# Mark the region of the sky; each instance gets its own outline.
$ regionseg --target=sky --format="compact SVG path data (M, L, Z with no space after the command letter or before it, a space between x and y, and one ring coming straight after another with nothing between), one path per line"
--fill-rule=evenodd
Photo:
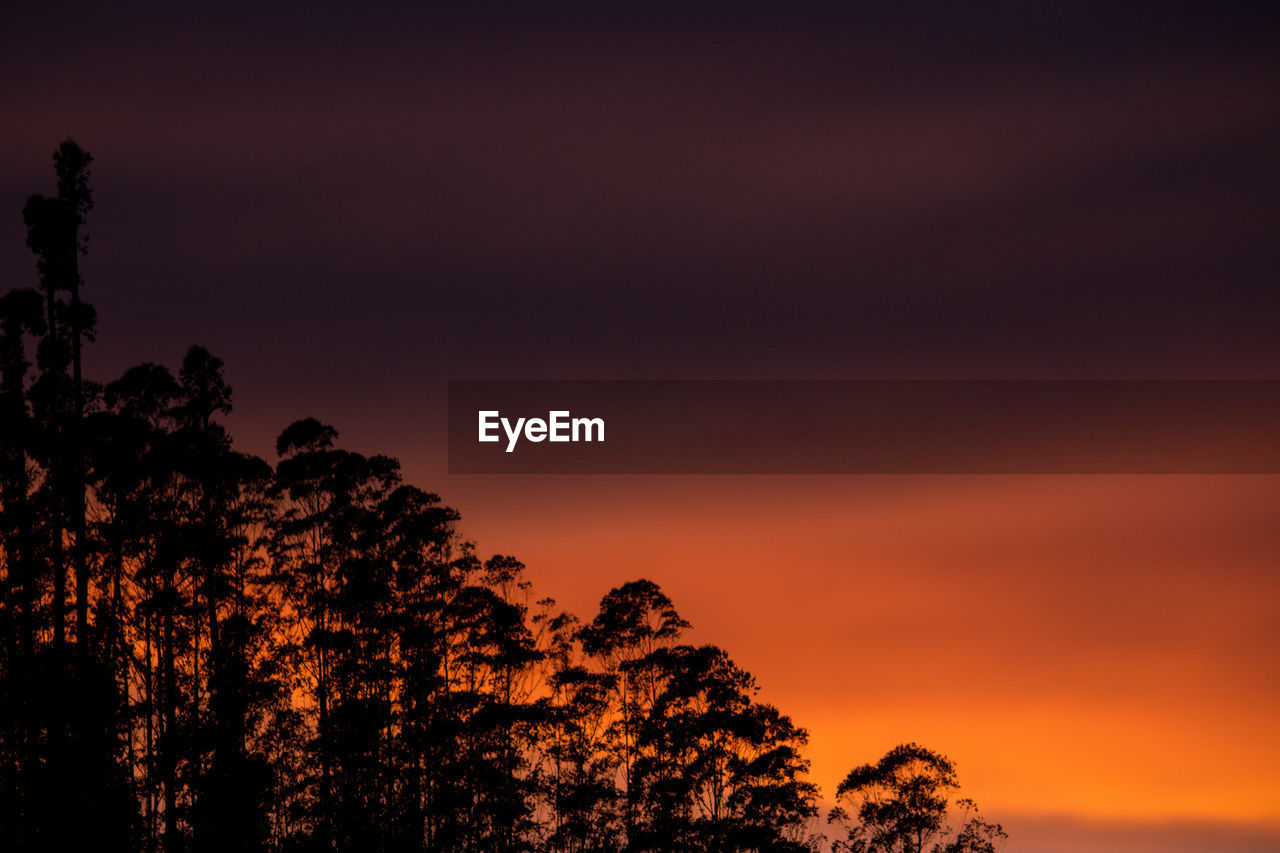
M1266 4L997 4L960 10L932 2L905 12L693 11L659 3L642 14L571 6L514 17L493 7L446 14L408 4L366 9L284 4L269 12L234 3L214 6L18 9L0 35L0 288L36 283L19 215L27 194L52 190L51 149L69 134L96 155L85 292L101 319L86 369L104 380L143 360L176 364L194 342L223 357L237 400L230 422L241 448L270 457L274 436L293 419L312 415L334 424L352 449L398 455L408 477L456 506L479 550L520 556L539 592L586 616L609 588L639 576L659 581L702 641L720 644L758 677L762 695L810 730L813 777L829 794L844 772L912 739L956 758L963 788L1012 833L1008 851L1280 849L1280 538L1280 477L451 477L445 473L445 382L450 379L797 378L1280 378L1280 159L1280 23Z

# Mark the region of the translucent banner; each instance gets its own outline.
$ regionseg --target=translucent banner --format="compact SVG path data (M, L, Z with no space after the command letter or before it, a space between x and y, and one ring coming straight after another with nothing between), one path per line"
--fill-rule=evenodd
M1014 473L1280 474L1280 381L740 381L454 381L449 384L449 471L455 474L913 474Z

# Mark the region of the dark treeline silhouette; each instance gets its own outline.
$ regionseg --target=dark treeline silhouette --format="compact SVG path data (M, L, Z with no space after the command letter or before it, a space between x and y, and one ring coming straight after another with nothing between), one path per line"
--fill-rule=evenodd
M839 805L830 812L827 820L842 831L831 846L834 853L994 853L1006 836L1001 826L982 819L973 800L964 798L955 801L956 814L953 820L951 798L959 789L955 767L948 758L915 744L905 744L892 749L876 763L854 768L839 785L836 792Z
M805 731L756 696L755 682L722 649L685 643L686 623L656 584L640 579L611 590L588 623L533 597L519 561L502 555L483 559L456 533L457 512L402 480L396 460L341 449L335 429L309 418L287 426L278 439L275 465L237 451L219 418L232 410L221 361L201 347L190 348L176 374L159 364L140 364L104 386L81 376L81 346L93 337L96 315L80 295L85 220L93 205L87 152L68 139L55 152L56 196L32 196L23 212L36 262L40 289L17 289L0 298L0 849L127 851L803 851L826 845L817 831L817 790L806 780ZM852 851L919 851L945 837L951 851L992 849L943 830L955 773L945 759L920 750L887 770L856 769L839 793L878 807L834 814ZM999 829L969 822L964 830L992 840ZM917 808L917 823L880 827Z

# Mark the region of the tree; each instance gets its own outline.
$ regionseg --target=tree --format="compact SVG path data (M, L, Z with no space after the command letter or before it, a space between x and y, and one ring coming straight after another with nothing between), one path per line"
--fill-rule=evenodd
M40 764L39 722L32 701L41 685L36 684L37 608L41 596L38 539L38 509L33 492L34 479L29 460L35 431L25 392L30 363L26 354L27 339L44 333L43 302L38 291L12 290L0 299L0 435L5 439L0 444L0 549L3 583L0 589L0 749L5 759L0 765L0 848L23 849L32 844L31 804L42 774Z
M221 360L202 347L190 347L176 373L159 363L140 364L102 387L81 374L81 343L92 340L94 314L80 297L85 218L92 207L87 152L68 139L55 153L57 196L31 196L23 213L41 287L0 297L0 849L269 853L365 850L378 853L792 853L814 849L815 787L806 780L806 732L775 707L758 701L755 679L718 647L683 642L688 625L656 583L639 579L610 590L588 624L533 598L523 564L511 556L482 557L458 532L459 515L434 495L404 483L396 459L341 449L336 429L310 418L293 422L279 435L276 466L238 451L223 421L233 402ZM1004 835L964 800L948 821L955 774L948 761L914 746L892 762L854 771L840 793L861 806L838 850L983 853Z
M812 847L811 820L816 814L816 788L804 779L808 766L801 753L808 735L774 708L756 701L756 681L720 648L677 644L689 624L680 617L669 598L651 581L638 579L613 590L603 598L598 615L578 632L582 649L601 668L598 674L568 663L569 651L560 652L566 661L551 681L590 723L603 695L608 697L610 723L601 749L622 781L624 848L630 851L801 851ZM577 756L571 767L601 807L610 804L601 765ZM556 731L564 740L558 754L575 755L572 746L583 737L570 726ZM569 813L578 824L589 824L587 817Z
M999 824L989 824L978 816L976 804L966 799L957 800L959 819L953 819L950 798L959 788L954 764L947 758L916 744L896 746L876 763L860 766L851 771L837 788L838 807L832 810L828 821L843 828L847 836L834 842L833 850L859 853L993 853L1006 835Z
M379 536L378 509L399 484L398 462L384 456L367 457L335 447L337 431L311 418L287 426L276 443L280 455L273 492L279 501L270 547L281 594L290 603L289 620L304 669L296 675L296 684L314 701L314 756L320 772L313 785L311 817L317 843L324 849L362 843L376 849L382 825L380 802L374 795L382 775L379 732L389 724L385 680L391 676L381 656L391 592L384 565L374 557Z
M111 662L105 659L90 619L94 600L95 543L89 538L85 417L97 404L97 386L82 377L81 344L93 338L95 319L93 308L81 300L80 258L89 244L81 230L93 205L89 168L92 156L69 138L53 153L58 195L29 197L23 212L28 244L34 255L45 306L44 336L37 350L38 376L27 392L40 438L25 449L40 470L40 483L35 495L43 520L40 536L53 589L51 606L53 641L40 667L48 682L41 694L49 702L42 726L47 732L47 767L50 777L61 780L45 817L40 817L51 842L77 846L92 842L101 849L125 849L132 820L118 800L128 781L121 775L121 705L116 701ZM75 596L74 657L67 655L67 571L73 574ZM67 822L54 815L65 807L85 816L83 821Z
M769 851L773 853L796 853L810 849L809 824L816 811L816 787L803 778L809 764L800 756L808 734L771 706L755 702L756 681L716 646L683 646L674 647L658 655L664 685L639 732L640 755L634 776L645 810L633 833L632 849L650 851Z
M579 641L581 625L572 614L544 612L540 617L548 632L548 686L546 727L542 745L545 754L544 791L548 809L547 848L555 853L612 853L621 849L624 841L620 791L617 778L618 762L608 747L609 726L619 679L618 673L593 671Z
M614 755L619 765L624 787L623 814L624 832L629 839L634 833L638 818L637 786L634 773L639 759L638 731L660 693L662 675L658 656L660 652L674 645L689 624L679 616L671 601L654 582L641 578L612 590L602 599L599 611L593 620L579 631L584 652L595 658L605 673L614 676L616 711L608 733Z
M62 409L54 433L65 435L65 454L60 458L59 497L62 511L68 516L75 578L77 646L82 660L89 655L88 609L89 605L89 580L86 562L84 457L81 427L86 403L81 354L82 340L92 336L96 318L91 306L81 303L79 257L88 252L88 240L80 231L94 202L89 182L92 156L71 139L65 140L53 154L58 194L51 199L37 194L28 199L23 215L28 228L28 245L37 256L37 267L47 301L47 341L42 361L50 378L48 392L56 394L59 386L65 386L64 372L70 365L69 409ZM60 648L63 631L60 620L55 628ZM57 603L59 621L65 601L60 596ZM66 570L56 567L61 585Z

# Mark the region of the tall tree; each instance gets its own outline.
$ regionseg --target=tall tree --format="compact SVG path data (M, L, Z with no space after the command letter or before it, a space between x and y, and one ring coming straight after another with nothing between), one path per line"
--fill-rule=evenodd
M51 408L53 435L62 437L62 446L58 448L56 486L59 492L59 509L71 534L71 552L75 577L77 646L82 660L89 654L89 584L85 537L85 466L82 430L85 402L81 349L84 337L93 335L96 318L92 308L81 300L80 256L88 252L88 239L80 232L93 205L89 166L93 157L71 139L65 140L53 154L57 185L57 197L31 196L23 213L28 229L28 245L37 256L37 267L47 303L47 337L41 358L48 377L45 392L55 398L63 393L70 402ZM65 591L56 594L55 643L61 649L64 633ZM56 566L58 587L65 585L65 569ZM71 373L68 385L64 374L69 367Z
M202 346L189 349L176 374L160 364L139 364L102 388L83 376L82 343L92 339L94 316L80 294L85 219L92 206L88 153L69 140L56 151L57 196L32 196L24 209L28 244L36 255L40 289L13 291L0 300L0 849L9 850L87 849L155 853L350 851L378 853L793 853L814 849L815 788L806 779L806 732L778 709L758 701L755 680L718 647L683 642L688 625L656 583L639 579L610 590L586 625L533 595L522 563L506 555L482 559L458 531L459 515L434 495L404 483L396 460L339 448L335 429L310 418L294 422L279 435L276 466L237 451L223 422L233 399L220 360ZM831 819L845 830L835 849L887 853L989 853L1004 835L955 793L954 768L942 757L910 745L850 774Z
M735 665L724 651L713 646L677 646L659 655L664 685L639 733L640 755L634 779L646 810L632 837L631 849L649 851L770 851L774 853L798 853L811 848L810 822L816 814L816 787L804 779L809 764L800 755L808 735L773 707L755 702L756 685L751 675Z
M377 614L385 612L388 587L373 554L378 536L378 508L399 484L398 463L384 456L367 457L335 447L336 430L310 418L286 427L276 443L280 457L273 489L281 502L270 545L282 594L292 603L292 637L308 667L302 682L315 711L314 753L320 774L313 786L313 824L317 843L324 849L349 845L379 834L377 802L369 798L378 776L378 733L389 710L379 700L375 662L382 628Z
M581 623L569 613L543 614L549 634L548 653L549 666L546 728L543 747L546 757L544 788L548 810L547 849L556 853L610 853L621 849L624 841L617 759L609 748L608 738L619 677L617 673L595 671L580 644Z
M143 812L148 849L174 850L185 842L185 743L190 732L186 725L191 702L191 682L180 677L188 641L192 608L185 555L190 545L190 518L185 511L182 449L175 437L175 411L181 388L168 368L146 363L131 369L106 388L106 400L111 416L100 433L111 438L99 459L100 492L122 529L112 532L119 540L112 545L132 571L128 581L135 601L129 638L130 669L138 674L138 710L142 725Z
M689 624L679 616L671 601L654 582L642 578L612 590L603 598L597 616L579 632L583 649L597 660L603 671L615 676L616 712L610 731L614 751L620 764L624 787L623 818L625 835L630 839L636 830L639 806L635 773L639 756L639 728L656 701L662 688L662 673L660 653L674 645Z
M32 701L40 685L36 685L37 605L41 595L37 555L38 518L33 493L33 474L29 461L34 430L26 396L27 375L31 365L27 355L27 339L44 334L44 308L40 294L32 290L13 290L0 299L0 441L0 750L4 759L0 766L0 847L25 850L33 841L30 807L34 785L41 778L39 728Z
M85 542L86 508L83 427L85 396L82 363L82 339L93 334L96 317L91 307L82 302L79 258L88 252L88 238L80 232L93 205L89 167L93 157L70 138L59 146L54 156L59 201L65 209L66 226L70 233L64 238L69 244L65 286L69 293L69 334L71 345L73 408L71 424L71 520L73 531L73 565L76 582L76 602L77 647L82 659L86 659L89 652L89 575Z
M53 773L71 781L57 795L62 801L75 803L82 814L100 814L98 845L126 844L127 836L106 819L106 792L115 790L118 719L109 667L94 650L90 616L93 593L87 519L85 415L94 389L83 377L81 342L93 336L95 317L92 307L82 301L79 260L89 245L81 229L94 204L88 178L91 155L69 138L53 154L58 193L55 197L31 196L24 209L28 245L37 257L37 269L45 299L45 334L37 353L40 375L29 392L43 441L33 448L37 462L45 468L41 492L47 502L49 567L53 577L51 687L52 709L48 719L50 768ZM75 576L75 659L67 658L67 571ZM55 822L50 829L72 844L90 822Z
M859 853L993 853L1006 835L999 824L989 824L979 816L973 800L961 799L956 804L958 816L953 814L951 798L959 788L955 767L947 757L915 744L903 744L892 749L876 763L864 765L851 770L837 788L838 805L830 814L829 821L843 830L844 837L834 841L833 850Z

